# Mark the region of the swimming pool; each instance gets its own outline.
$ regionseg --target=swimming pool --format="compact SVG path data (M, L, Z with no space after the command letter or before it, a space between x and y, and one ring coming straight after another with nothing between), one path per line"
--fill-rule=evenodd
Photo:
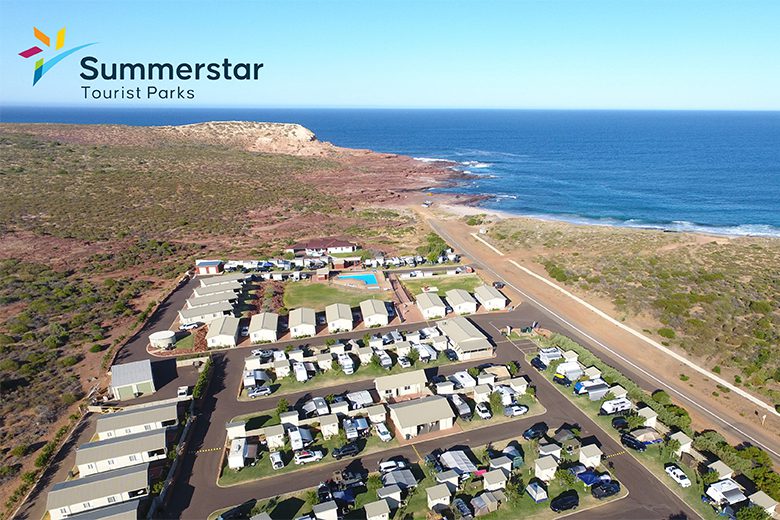
M338 275L338 278L343 279L356 279L362 281L367 285L379 285L375 274L369 273L360 274Z

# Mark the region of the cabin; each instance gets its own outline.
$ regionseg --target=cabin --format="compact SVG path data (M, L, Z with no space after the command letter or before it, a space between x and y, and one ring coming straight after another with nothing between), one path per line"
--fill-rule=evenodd
M477 309L477 302L468 291L461 289L451 289L445 293L446 299L447 302L456 314L463 315L476 313Z
M316 315L314 310L310 308L296 308L289 313L289 326L292 338L299 338L312 337L316 335Z
M423 318L427 320L431 320L443 318L446 314L446 307L442 299L435 292L426 292L415 296L417 306L422 314Z
M403 438L410 439L419 435L452 428L454 423L455 415L447 399L440 396L430 396L422 398L406 401L396 404L390 405L390 416Z
M447 336L452 349L457 355L460 361L493 356L493 347L484 334L476 328L471 321L463 317L455 317L450 319L442 320L437 322L437 327L445 337Z
M115 399L122 401L132 399L139 396L151 394L156 391L151 361L148 359L138 361L119 365L113 365L110 370L111 378L111 392Z
M98 440L103 440L154 430L162 429L178 425L178 402L165 402L160 404L136 408L132 408L117 412L99 416L96 422L96 431Z
M353 328L353 318L352 311L349 305L339 303L335 303L325 307L325 314L329 332L333 334L335 333L351 331Z
M380 400L391 400L403 396L420 394L424 391L427 380L424 369L380 377L375 379L375 388L379 396Z
M78 469L79 475L82 477L163 459L167 457L167 434L165 429L159 429L86 443L77 448L76 452L75 465Z
M372 299L363 301L359 304L364 326L367 328L387 326L389 323L389 314L385 302L380 300Z
M482 285L475 288L474 293L475 299L487 310L492 311L496 311L505 309L508 303L507 298L497 289L489 285Z
M224 263L220 260L196 260L195 266L197 275L213 275L222 273L224 270Z
M251 343L263 343L276 342L278 339L278 314L274 313L263 312L251 316L249 327L249 335Z
M206 339L208 348L229 348L236 347L239 333L239 319L232 316L224 316L214 320L209 324Z

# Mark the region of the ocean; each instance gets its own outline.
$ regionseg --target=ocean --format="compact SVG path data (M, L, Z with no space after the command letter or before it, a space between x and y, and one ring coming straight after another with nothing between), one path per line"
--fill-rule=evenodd
M315 132L319 138L343 146L409 155L423 161L442 160L450 168L473 174L447 191L468 194L488 194L483 206L522 215L596 225L642 227L736 235L780 236L780 112L590 111L310 109L157 109L2 107L0 113L2 122L114 123L136 125L182 124L214 120L250 120L300 123Z

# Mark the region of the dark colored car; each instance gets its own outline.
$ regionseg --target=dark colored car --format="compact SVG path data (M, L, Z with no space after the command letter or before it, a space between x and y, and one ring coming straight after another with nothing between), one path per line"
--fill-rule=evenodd
M445 354L449 361L458 361L458 357L456 352L451 349L447 349L446 351L445 349Z
M334 449L332 454L334 458L338 460L344 457L349 456L353 456L357 455L360 451L359 446L355 443L349 443Z
M534 357L530 362L533 367L540 371L546 370L548 366L544 364L539 357Z
M444 375L437 374L431 379L431 383L436 384L442 383L447 381L447 379Z
M473 517L471 510L464 500L460 498L456 498L452 504L452 509L455 514L456 520L462 519L467 520L472 519Z
M644 452L646 449L646 445L635 437L629 433L623 433L621 436L621 443L625 446L640 452Z
M442 464L440 463L439 458L442 452L440 449L437 449L432 452L424 457L424 460L427 465L433 468L436 473L441 472L445 470Z
M555 512L561 512L576 509L579 505L579 497L576 491L572 490L564 493L553 499L550 503L551 510Z
M567 377L561 374L555 374L553 377L553 382L560 385L567 387L570 387L572 383Z
M498 289L502 289L505 287L505 283L500 281L496 281L492 284L494 288Z
M613 428L620 431L625 430L629 428L629 424L626 418L621 416L613 418L611 422Z
M591 493L593 497L600 500L613 496L620 492L620 486L619 482L615 481L608 481L591 487Z
M522 435L525 440L536 440L540 439L545 436L548 430L548 426L544 423L536 423L524 431Z

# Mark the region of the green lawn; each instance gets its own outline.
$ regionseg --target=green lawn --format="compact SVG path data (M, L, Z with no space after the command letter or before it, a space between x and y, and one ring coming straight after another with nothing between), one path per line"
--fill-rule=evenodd
M286 464L284 468L277 470L272 470L268 451L259 452L260 459L255 466L246 467L237 471L228 468L226 460L218 482L220 486L231 486L295 471L301 471L314 466L318 467L324 465L336 463L334 469L348 463L351 458L346 458L338 461L330 455L334 449L346 443L343 433L326 441L318 430L312 429L316 433L314 437L314 444L310 449L322 451L325 456L321 461L300 466L293 463L293 452L288 445L281 451ZM394 439L388 442L381 441L377 436L372 435L358 441L363 449L358 456L399 447L398 442ZM247 416L242 417L249 419L249 423L256 423L255 427L267 426L273 423L266 418L276 415L271 411L264 411L255 417Z
M175 349L180 350L192 350L194 346L194 334L188 333L183 337L175 342Z
M251 513L268 512L273 520L280 520L298 517L311 511L316 501L313 488L258 502ZM529 518L536 520L546 520L559 516L549 509L549 501L537 504L524 492L520 497L502 506L498 511L482 517L491 520L518 520ZM425 489L436 484L435 477L430 469L423 465L415 465L413 460L413 470L420 480L418 487L408 496L406 505L391 517L395 519L412 518L425 518L428 512L426 493ZM345 518L350 519L361 520L365 517L362 508L365 504L376 500L376 489L381 486L373 473L367 483L367 489L357 495L355 507ZM525 464L515 472L515 476L521 480L524 485L533 477L533 466L535 458L535 447L532 443L522 442L520 447L525 456ZM585 486L578 483L575 487L580 497L578 512L620 499L627 495L627 490L623 489L619 495L604 501L599 501L591 497ZM482 490L482 483L477 479L465 483L456 496L469 503L471 499ZM565 491L571 489L562 482L553 481L548 488L548 494L552 498ZM474 461L483 466L484 445L473 448ZM498 451L515 438L493 443L492 447ZM209 519L214 519L221 510L210 515Z
M412 295L417 295L423 292L422 287L436 287L438 290L438 294L443 296L446 291L453 289L464 289L472 294L476 287L484 284L484 281L476 274L447 275L439 275L426 278L400 280Z
M703 487L695 471L676 460L663 458L659 445L648 447L647 451L640 453L627 448L625 454L620 456L633 456L638 460L668 488L705 519L715 519L719 518L713 508L701 502L700 498L703 493ZM553 384L554 387L582 410L613 438L619 442L620 438L619 434L611 425L612 416L602 416L598 414L602 401L592 402L584 396L576 396L571 392L559 385ZM693 485L688 488L683 488L677 485L664 471L667 463L675 463L687 474ZM550 368L542 372L550 381L554 373ZM529 358L534 356L528 354Z
M507 417L500 413L493 414L492 418L487 420L480 419L475 412L471 421L459 421L458 423L463 430L470 430L499 424L513 420L540 415L546 413L546 409L532 396L526 394L516 399L517 404L528 406L529 410L528 413L520 417ZM464 397L474 411L474 402L468 397Z
M324 310L326 306L335 303L343 303L356 308L362 300L373 299L388 300L392 298L392 292L386 291L351 288L332 284L307 281L300 282L292 282L285 285L284 304L289 309L301 307L308 307L318 310Z

